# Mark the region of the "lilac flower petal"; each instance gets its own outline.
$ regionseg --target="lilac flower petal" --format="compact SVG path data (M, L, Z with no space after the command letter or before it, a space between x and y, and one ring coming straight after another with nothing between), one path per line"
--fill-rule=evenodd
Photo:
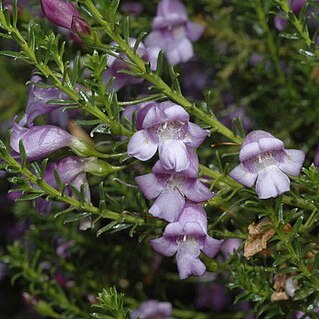
M182 225L178 222L170 222L166 227L164 231L163 236L168 237L166 238L170 237L174 239L184 235L184 229Z
M252 157L258 155L261 151L258 142L253 142L245 145L243 144L240 151L239 158L241 162L242 162Z
M164 187L163 183L160 183L159 179L157 178L155 174L151 173L149 174L148 174L136 177L135 180L146 198L149 199L155 198L159 196L159 194L163 191Z
M277 166L273 165L267 167L259 172L256 184L256 189L259 199L265 199L273 197L276 197L281 194L285 192L290 190L290 180Z
M178 250L176 256L177 265L180 279L185 279L192 274L197 275L201 275L206 271L206 267L198 258L200 254L200 248L198 243L190 240L186 240L186 241L179 244Z
M165 114L165 119L168 121L178 121L185 122L189 121L189 115L182 106L179 105L171 102L162 102L161 105Z
M172 222L176 221L181 213L185 203L184 197L177 191L166 190L161 193L152 206L148 211L154 216L163 219L167 221Z
M240 165L236 166L229 174L230 177L247 187L252 187L255 183L257 176L257 174L249 171L246 168L245 169L241 163Z
M150 128L159 124L163 122L163 117L165 120L165 114L164 112L158 103L152 103L146 110L145 108L146 114L145 112L144 118L142 122L142 128L145 129Z
M152 29L155 30L162 30L167 28L168 26L172 28L173 27L178 27L181 25L185 24L187 20L187 17L175 13L171 13L171 14L164 16L156 16L153 20L152 25Z
M186 201L185 206L180 217L178 221L180 222L184 227L187 223L196 221L206 233L207 231L207 216L203 206L190 201Z
M180 172L183 176L186 176L192 178L197 178L199 166L198 157L196 153L196 150L192 148L187 148L190 162L190 166L187 169ZM160 160L155 163L155 164L152 169L153 173L164 174L173 174L177 172L173 170L168 170L164 168L161 161Z
M205 26L203 26L197 23L195 23L188 21L186 26L186 30L188 38L192 41L194 42L198 40L203 35L205 28Z
M206 267L201 260L198 259L191 256L185 255L187 256L180 256L176 256L178 270L179 274L179 277L181 280L186 279L191 275L201 276L205 273L206 269Z
M284 143L280 140L276 138L272 137L272 138L265 137L267 138L262 138L258 140L258 143L261 151L263 152L270 151L279 150L284 148Z
M187 222L184 226L184 231L185 235L194 236L195 238L204 237L206 236L206 230L205 230L201 227L199 223L194 220L193 222Z
M185 189L184 193L187 198L195 202L201 202L206 201L213 197L214 195L210 190L209 188L208 188L202 183L197 179L196 179L195 183L193 183L190 187Z
M208 257L213 258L220 250L224 241L225 240L218 240L211 237L207 235L205 239L204 244L202 249L203 251Z
M170 65L175 65L181 62L186 62L192 58L194 54L192 43L186 38L183 38L176 42L175 42L174 46L171 46L165 50L164 51L166 55L168 61Z
M202 143L205 139L207 136L209 132L208 131L203 129L194 123L188 122L188 132L185 137L184 141L186 145L190 146L195 148L202 144Z
M127 147L128 155L136 158L142 161L145 161L153 157L157 150L158 144L151 138L146 130L140 130L142 131L137 131L131 138L128 144L128 149Z
M165 256L169 257L174 255L177 251L177 243L173 241L171 241L164 237L159 237L161 238L154 239L150 241L150 243L154 250L159 253Z
M180 172L187 169L190 165L189 155L187 149L185 145L182 141L178 140L171 139L167 139L159 145L159 156L161 161L164 168L168 170L175 170L176 172Z
M165 17L170 14L175 13L179 14L179 15L187 17L187 13L186 8L181 1L177 0L161 0L158 5L157 10L157 16L161 16Z
M291 149L287 149L289 150L285 150L286 156L284 156L284 161L279 163L279 168L285 173L294 176L298 176L302 167L305 158L305 154L303 151L299 150Z
M74 138L68 133L62 129L58 127L50 125L35 126L27 129L15 123L13 126L11 133L10 145L14 151L19 153L19 141L22 140L25 148L26 154L29 160L42 158L61 148L65 147L71 144Z

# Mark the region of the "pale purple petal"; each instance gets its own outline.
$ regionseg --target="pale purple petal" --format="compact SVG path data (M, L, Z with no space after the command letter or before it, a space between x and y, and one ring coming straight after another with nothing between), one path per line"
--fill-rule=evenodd
M175 170L176 172L180 172L187 169L190 165L189 155L187 149L185 145L182 141L178 140L171 139L167 139L159 145L159 156L161 161L164 168L168 170Z
M206 230L203 229L198 222L197 223L195 219L191 222L187 222L184 226L184 231L185 235L188 235L194 237L198 239L200 237L206 237Z
M213 258L220 250L224 241L225 240L218 240L211 237L207 235L205 238L204 244L202 249L203 251L208 257Z
M145 129L150 128L159 124L165 121L165 114L163 110L160 105L162 105L155 102L149 104L144 108L140 111L138 113L138 120L141 121L141 125L143 129ZM144 115L143 119L140 118Z
M163 219L167 221L172 222L176 221L181 213L185 203L185 199L178 191L174 191L166 190L161 193L152 206L148 211L154 216Z
M276 197L281 194L285 192L290 190L290 180L277 166L273 165L267 167L259 172L256 184L256 189L259 199L265 199L273 197Z
M22 139L28 160L42 158L50 154L59 149L67 146L71 144L74 138L68 133L62 129L58 127L50 125L35 126L27 129L22 127L16 123L13 126L11 133L10 145L15 152L19 153L19 143Z
M184 227L187 223L196 221L207 234L207 216L205 210L202 205L200 205L190 201L187 201L178 221L180 222Z
M201 202L206 201L213 197L214 195L210 190L209 188L208 188L202 183L197 179L196 180L194 183L184 190L184 193L187 198L195 202Z
M287 149L289 150L285 150L285 155L283 160L284 161L279 163L279 168L285 173L293 176L297 176L299 175L305 158L305 154L303 151L299 150L291 149Z
M146 130L140 130L142 131L137 131L131 138L128 144L128 149L127 147L128 155L136 158L142 161L145 161L153 157L157 150L158 145L151 137Z
M182 225L178 222L171 222L173 223L169 223L166 227L163 234L164 237L169 238L169 237L173 239L173 240L177 240L175 239L184 235L184 229Z
M198 276L203 275L207 267L199 260L200 250L199 244L194 241L185 240L187 241L180 243L176 256L177 265L180 279L185 279L189 276L193 274Z
M186 8L181 1L177 0L161 0L158 5L156 15L165 17L169 15L174 13L182 16L187 17L187 13Z
M241 162L242 162L252 157L257 155L262 152L261 151L258 142L256 141L257 142L252 142L248 144L245 145L243 144L240 151L239 158Z
M178 121L185 122L189 121L189 115L182 106L179 105L171 102L162 102L161 104L161 108L162 108L165 114L165 120L168 121Z
M135 180L141 190L146 198L150 199L158 197L161 192L162 192L164 188L164 184L157 178L155 174L151 173L149 174L148 174L136 177Z
M229 175L230 177L247 187L252 187L255 183L257 176L257 174L249 171L241 164L237 166L229 173Z
M262 152L271 151L280 150L284 148L284 143L280 140L276 138L272 137L272 138L265 137L267 138L262 138L258 140L258 142L260 149Z
M188 130L184 139L185 144L191 147L193 147L195 148L199 146L204 141L207 136L209 132L209 131L203 129L199 126L193 123L189 122L188 123Z
M189 148L187 147L190 163L189 167L185 170L184 170L178 173L180 174L191 178L197 178L199 166L198 157L195 149ZM174 170L168 170L164 168L160 160L155 163L155 164L152 169L153 173L166 174L173 174L177 172Z
M193 42L197 41L203 35L205 28L206 27L197 23L195 23L188 21L186 27L187 37Z
M150 243L154 250L159 253L165 256L169 257L174 255L177 251L177 245L176 241L172 241L164 237L161 237L156 239L150 240Z
M175 65L182 62L186 62L192 58L194 54L192 43L185 37L178 40L171 45L167 48L164 51L168 61L170 65Z

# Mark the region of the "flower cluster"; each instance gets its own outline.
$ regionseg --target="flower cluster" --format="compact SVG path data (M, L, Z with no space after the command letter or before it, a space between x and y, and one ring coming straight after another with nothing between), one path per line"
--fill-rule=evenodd
M147 199L156 199L149 211L153 216L163 219L169 222L162 237L151 241L152 247L158 252L166 256L172 256L176 254L177 265L180 278L184 279L191 275L202 275L206 269L205 265L200 261L199 256L202 250L208 257L214 257L220 249L222 242L209 236L207 232L207 216L201 203L207 201L214 195L198 178L198 158L196 154L196 149L203 141L207 135L207 132L194 123L190 122L188 113L180 106L171 102L164 102L160 103L152 102L143 106L137 113L137 132L133 135L128 144L128 154L144 161L149 160L159 150L159 159L154 165L151 173L136 177L136 181Z

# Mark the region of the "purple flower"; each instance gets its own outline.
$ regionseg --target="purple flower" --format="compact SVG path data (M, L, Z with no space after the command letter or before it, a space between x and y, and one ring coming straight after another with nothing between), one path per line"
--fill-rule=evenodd
M78 141L77 139L64 130L58 127L50 125L34 126L30 128L25 128L14 122L11 133L10 145L15 152L19 154L19 143L22 139L28 160L34 160L42 158L54 152L63 147L70 146Z
M145 319L174 319L171 317L172 311L172 307L171 303L167 302L160 302L156 300L149 300L142 303L139 308L136 309L131 312L131 319L138 319L136 318Z
M267 132L259 130L255 130L247 135L241 147L239 156L241 163L230 172L231 177L247 187L252 187L256 183L256 190L259 198L264 199L277 196L285 192L290 190L290 181L287 175L298 176L300 172L305 156L304 152L300 150L290 149L284 149L284 143Z
M153 31L148 36L145 42L148 47L158 47L163 50L170 65L174 65L181 62L185 62L192 58L194 54L193 49L192 42L196 41L200 38L204 31L204 27L196 23L190 22L188 19L186 8L179 0L161 0L157 8L157 14L153 21L152 26Z
M311 317L309 316L305 316L305 313L301 311L297 311L296 314L296 318L299 319L311 319ZM316 308L313 310L315 313L319 313L319 308Z
M48 88L39 87L37 84L44 84L41 77L37 75L33 75L31 79L31 83L29 88L29 92L26 110L26 113L22 119L19 124L22 126L28 125L26 126L31 127L35 118L41 115L45 114L63 107L63 104L48 104L48 100L63 100L68 99L68 96L62 91L54 87Z
M107 70L103 73L103 77L104 83L108 83L110 81L114 78L111 88L117 91L124 87L130 85L143 83L144 79L135 77L134 76L119 72L122 70L128 70L129 66L125 60L127 60L125 53L115 53L114 51L115 56L109 55L107 61ZM158 54L160 50L156 48L146 48L142 42L140 42L136 51L137 54L145 61L149 61L152 70L156 70ZM130 37L130 46L133 48L136 42L136 39ZM111 44L114 46L117 46L116 42Z
M191 202L187 202L177 222L170 223L166 227L162 237L157 239L151 240L151 244L154 250L166 256L172 256L176 254L177 265L180 279L185 279L191 275L203 275L206 269L205 265L200 261L199 256L202 250L208 257L214 257L219 251L223 241L214 239L207 234L207 217L205 211L202 206L196 204Z
M159 160L153 168L153 173L148 174L136 177L135 179L147 199L157 198L149 211L152 215L163 219L170 222L177 221L185 205L185 198L186 198L194 202L202 202L212 198L214 194L203 184L197 179L198 163L195 151L193 151L193 161L197 166L197 170L189 168L189 169L178 173L165 170Z
M203 141L208 133L197 125L193 123L189 122L189 114L180 106L171 102L156 103L154 102L149 104L137 113L137 127L138 131L133 135L128 144L128 154L140 160L145 161L153 157L159 148L159 157L164 169L179 172L187 169L190 165L190 157L189 148L197 148Z

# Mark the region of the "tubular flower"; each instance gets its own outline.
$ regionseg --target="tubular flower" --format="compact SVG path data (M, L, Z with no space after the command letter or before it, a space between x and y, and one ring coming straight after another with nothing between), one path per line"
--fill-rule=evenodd
M217 240L211 237L207 233L207 217L205 211L202 206L196 204L191 202L187 202L184 209L177 222L175 222L168 224L164 231L163 236L157 239L151 240L151 244L154 250L165 256L172 256L176 254L177 265L180 279L185 279L192 274L200 276L203 275L206 269L205 265L200 261L199 256L202 250L208 257L214 257L219 251L223 242L222 240Z
M256 182L256 189L259 199L265 199L275 197L285 192L290 190L290 181L287 175L298 176L305 158L304 152L300 150L290 149L285 149L282 141L276 138L269 133L261 130L256 130L247 135L241 147L239 156L241 163L230 172L231 177L247 187L252 187Z
M164 169L179 172L187 169L190 165L190 154L189 149L198 147L206 137L208 133L197 125L193 123L189 122L189 114L180 106L171 102L156 103L154 102L149 104L137 113L137 127L138 131L133 135L128 144L128 154L140 160L145 161L153 157L159 148L159 157Z
M149 210L149 211L153 216L158 217L170 222L177 221L185 205L185 198L186 198L195 202L203 202L213 197L214 195L208 188L197 179L198 164L195 152L193 150L192 161L196 163L192 167L197 166L197 171L189 166L189 169L178 173L165 170L159 160L153 168L153 172L152 173L136 177L136 181L147 199L157 198L153 205Z
M194 54L193 49L192 42L196 41L200 38L204 31L204 27L198 24L189 21L185 6L178 0L162 0L158 5L157 10L157 14L153 21L152 26L153 31L150 33L145 42L148 47L158 47L163 50L170 65L174 65L181 62L185 62L192 58Z
M48 125L34 126L30 128L25 128L14 122L11 133L10 145L15 152L18 153L20 152L19 147L19 143L22 139L28 160L34 160L42 158L56 151L61 148L72 145L77 139L64 130L56 126Z

